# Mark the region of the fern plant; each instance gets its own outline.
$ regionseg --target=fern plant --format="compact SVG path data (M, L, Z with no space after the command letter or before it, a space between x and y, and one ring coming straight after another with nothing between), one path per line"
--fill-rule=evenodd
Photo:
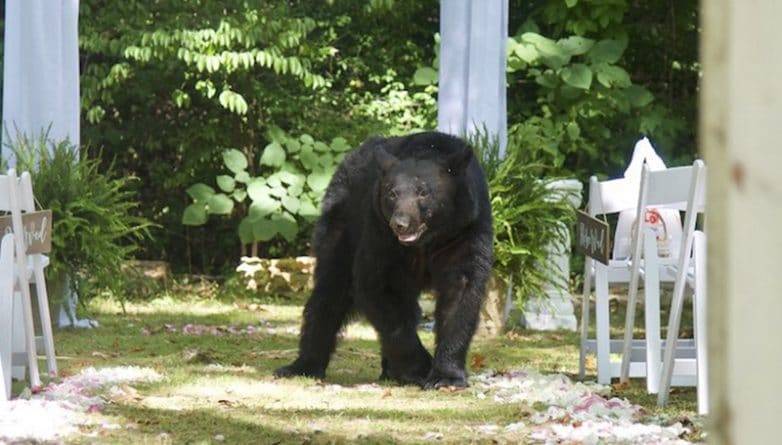
M522 147L509 145L504 157L500 156L499 145L496 140L487 137L485 132L480 132L469 141L478 151L488 180L493 217L495 265L495 275L508 286L512 285L518 303L531 296L542 295L546 286L567 286L567 278L561 270L551 270L548 259L551 251L567 247L569 229L574 222L575 214L566 194L551 186L558 178L546 178L549 166L527 162Z
M66 279L78 294L83 304L103 289L119 290L124 282L121 268L138 248L139 242L150 237L151 222L136 214L139 204L129 186L133 178L116 176L111 164L103 169L99 159L78 155L78 150L68 141L54 142L48 136L48 132L42 132L37 138L19 134L6 146L15 154L17 172L30 171L32 178L33 188L38 208L52 210L52 249L47 275L56 287Z

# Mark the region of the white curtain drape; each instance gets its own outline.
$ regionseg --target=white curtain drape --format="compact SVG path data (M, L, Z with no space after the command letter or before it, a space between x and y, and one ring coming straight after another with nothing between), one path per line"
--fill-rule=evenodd
M78 147L80 140L80 106L78 40L78 0L5 0L5 20L3 76L2 140L15 139L17 131L34 137L51 126L49 136L55 140L69 139ZM4 146L1 155L13 165L13 155Z
M438 130L457 135L468 135L484 127L493 136L499 138L501 150L504 154L507 136L506 93L506 44L508 36L508 0L441 0L440 19L441 46L440 51L438 113Z

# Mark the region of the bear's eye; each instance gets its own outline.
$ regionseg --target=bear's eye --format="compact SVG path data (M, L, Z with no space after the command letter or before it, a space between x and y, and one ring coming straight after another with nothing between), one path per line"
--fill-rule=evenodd
M429 193L428 190L423 187L419 186L416 188L416 192L419 197L424 198L428 197Z
M397 194L395 190L393 189L389 189L387 193L388 198L393 201L397 199Z

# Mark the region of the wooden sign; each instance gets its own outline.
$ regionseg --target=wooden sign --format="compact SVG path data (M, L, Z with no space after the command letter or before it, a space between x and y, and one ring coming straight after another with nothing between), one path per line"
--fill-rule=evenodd
M22 213L22 220L24 231L24 237L27 248L27 254L34 254L47 253L51 251L52 235L52 215L51 210L43 210L41 211ZM13 227L11 215L0 216L0 237L13 232Z
M608 265L610 257L609 240L609 227L608 223L592 216L585 212L577 210L576 233L576 251L581 253L602 263Z

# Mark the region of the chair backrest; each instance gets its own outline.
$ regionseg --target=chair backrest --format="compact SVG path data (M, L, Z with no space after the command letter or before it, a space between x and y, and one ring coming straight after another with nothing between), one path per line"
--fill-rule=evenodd
M642 188L647 188L641 194L641 199L645 201L645 206L654 206L666 208L671 208L683 211L694 211L701 214L705 208L705 189L704 184L705 166L701 160L696 160L692 166L677 167L664 170L653 171L644 167L643 175Z
M618 213L625 210L635 209L638 197L638 182L623 178L604 181L599 181L593 175L590 179L589 196L589 213L594 216Z
M640 188L634 228L633 249L640 250L642 229L641 225L644 221L644 213L649 206L653 206L678 211L685 211L685 219L680 240L680 244L675 251L676 255L683 254L686 258L690 255L693 234L698 213L703 213L705 209L705 181L706 169L702 160L696 160L692 166L680 167L654 171L644 166Z

